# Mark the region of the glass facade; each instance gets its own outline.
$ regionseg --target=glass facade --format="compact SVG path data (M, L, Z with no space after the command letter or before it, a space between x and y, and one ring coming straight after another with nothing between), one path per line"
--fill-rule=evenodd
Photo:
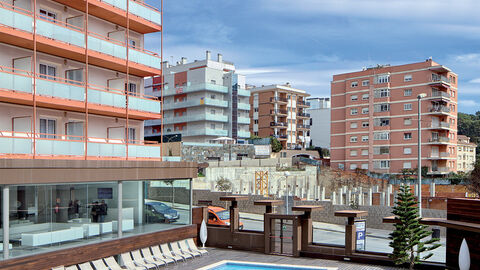
M191 194L190 179L180 180L134 181L106 182L63 184L16 185L8 186L8 191L9 241L9 258L24 256L108 240L140 234L170 229L174 227L191 224ZM1 225L3 227L3 195L2 191L1 205L2 219ZM0 242L4 241L3 229L0 232ZM0 248L3 253L3 247L1 243ZM122 232L119 234L119 226Z

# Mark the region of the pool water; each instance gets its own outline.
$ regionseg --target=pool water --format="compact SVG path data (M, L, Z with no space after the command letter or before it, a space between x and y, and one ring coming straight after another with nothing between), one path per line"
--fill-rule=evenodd
M262 264L253 263L239 262L224 262L226 263L216 264L210 268L204 268L210 270L311 270L316 269L314 270L319 270L336 269L334 268L326 268L306 266L290 266L286 265Z

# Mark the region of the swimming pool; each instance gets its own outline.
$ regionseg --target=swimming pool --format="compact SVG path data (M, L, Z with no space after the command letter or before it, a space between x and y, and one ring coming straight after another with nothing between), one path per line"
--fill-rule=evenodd
M234 261L222 261L197 270L335 270L338 268L326 267L301 266L278 264L271 264L250 262Z

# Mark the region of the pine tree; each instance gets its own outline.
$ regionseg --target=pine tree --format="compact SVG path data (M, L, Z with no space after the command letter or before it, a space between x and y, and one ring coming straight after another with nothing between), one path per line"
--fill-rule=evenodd
M395 229L390 235L389 239L393 241L388 245L393 248L393 252L389 256L397 265L402 264L409 263L410 269L414 269L414 265L420 263L420 260L425 260L431 257L434 254L430 253L422 257L421 253L431 251L439 247L441 245L435 242L440 241L437 237L426 241L421 241L426 237L431 236L432 232L427 230L427 226L420 224L419 210L417 204L418 203L411 191L410 186L406 185L402 185L400 189L394 209L392 212L401 222L395 224Z

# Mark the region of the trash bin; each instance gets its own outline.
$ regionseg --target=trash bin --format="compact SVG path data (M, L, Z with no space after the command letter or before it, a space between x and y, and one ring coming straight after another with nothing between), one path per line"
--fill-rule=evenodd
M440 229L438 228L434 228L432 229L433 233L432 231L432 236L430 237L435 238L440 238Z

